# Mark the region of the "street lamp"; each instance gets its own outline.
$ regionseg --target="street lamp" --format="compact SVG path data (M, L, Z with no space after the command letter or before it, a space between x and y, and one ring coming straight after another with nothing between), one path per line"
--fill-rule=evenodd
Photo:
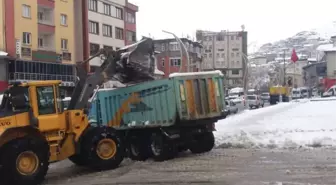
M181 63L182 63L183 59L183 55L182 46L185 51L187 58L187 72L189 72L190 61L189 60L189 55L188 51L183 43L174 33L163 30L161 30L165 33L173 35L178 43L179 43L179 46L181 58ZM182 66L181 64L180 68L179 72L181 72L182 68ZM170 68L170 64L169 62L169 66Z

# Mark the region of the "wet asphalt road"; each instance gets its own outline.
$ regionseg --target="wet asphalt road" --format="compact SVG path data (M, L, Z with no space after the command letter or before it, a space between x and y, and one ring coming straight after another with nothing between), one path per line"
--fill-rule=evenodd
M191 154L187 152L172 160L164 162L156 162L149 160L145 162L134 162L129 160L125 160L120 168L114 170L102 172L91 172L90 170L72 165L69 161L52 164L45 185L114 185L118 184L128 185L135 184L148 185L153 184L170 185L199 184L222 185L286 185L321 184L336 185L336 150L328 149L307 149L277 150L265 149L261 150L247 149L215 149L208 153L197 155Z

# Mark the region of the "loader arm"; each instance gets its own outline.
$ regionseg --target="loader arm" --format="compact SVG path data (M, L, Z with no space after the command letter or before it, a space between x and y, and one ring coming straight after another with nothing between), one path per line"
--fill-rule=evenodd
M102 49L96 54L85 61L84 61L76 65L77 75L79 79L77 82L68 107L67 106L67 110L83 109L87 107L88 101L96 88L106 82L114 78L122 82L138 82L139 79L146 80L154 80L154 61L155 63L154 54L154 49L153 40L149 38L145 38L140 41L134 44L127 46L116 51L106 49ZM84 68L83 69L84 64L96 57L103 57L104 59L101 65L92 75L88 75Z

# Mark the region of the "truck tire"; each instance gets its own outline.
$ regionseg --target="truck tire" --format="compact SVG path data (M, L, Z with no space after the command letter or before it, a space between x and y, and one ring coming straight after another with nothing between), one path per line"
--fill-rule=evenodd
M171 159L175 157L177 153L177 149L178 148L174 147L173 143L169 142L166 137L162 134L158 133L153 133L150 140L151 140L150 145L150 150L152 154L154 161L163 161Z
M213 133L214 132L205 132L201 134L197 134L194 139L195 139L191 144L189 148L189 150L193 153L197 153L195 154L201 153L208 152L212 150L215 144L215 139Z
M117 168L123 160L125 156L125 148L121 138L118 134L113 128L105 127L101 127L99 128L95 128L90 131L86 133L81 144L82 149L81 150L81 154L87 161L87 166L95 170L101 171L102 170L108 170Z
M1 161L2 168L1 170L2 172L0 176L1 184L26 185L34 185L42 183L47 173L49 166L49 146L47 142L41 139L33 138L29 138L25 137L25 138L18 139L10 142L3 148L0 161Z
M135 137L134 139L133 137L128 145L128 155L130 159L138 161L143 161L147 160L150 156L150 151L149 147L148 142L144 141L146 140L142 138L139 138Z

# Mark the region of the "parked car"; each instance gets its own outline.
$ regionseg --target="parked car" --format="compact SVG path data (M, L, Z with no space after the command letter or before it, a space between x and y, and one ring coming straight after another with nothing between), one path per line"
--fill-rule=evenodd
M258 95L248 95L246 99L247 103L248 106L252 109L253 107L257 108L262 107L264 107L264 101L262 100L261 99Z
M236 114L238 112L238 108L234 102L232 101L226 101L225 104L226 102L226 106L229 112L229 114Z
M263 101L269 101L270 97L270 94L268 93L262 93L260 97Z

